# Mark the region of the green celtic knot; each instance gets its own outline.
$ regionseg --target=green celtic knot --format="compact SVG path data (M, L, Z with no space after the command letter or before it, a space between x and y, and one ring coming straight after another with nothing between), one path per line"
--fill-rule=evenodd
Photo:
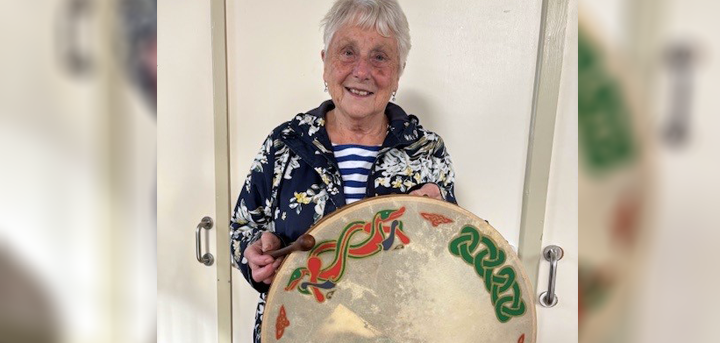
M485 287L491 295L491 301L495 309L496 316L500 322L504 323L515 317L523 315L526 309L519 286L516 280L516 273L512 266L502 266L506 260L506 255L489 237L481 235L477 228L466 224L458 235L449 242L449 249L452 254L459 257L474 268L476 272L484 281ZM486 247L473 256L480 243Z

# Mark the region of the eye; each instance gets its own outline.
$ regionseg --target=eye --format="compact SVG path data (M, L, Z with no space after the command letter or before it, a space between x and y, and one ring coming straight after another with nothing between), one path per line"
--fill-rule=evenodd
M350 57L354 55L353 51L349 49L346 49L341 51L341 56L346 57Z
M388 59L385 55L381 54L377 54L375 55L374 55L373 59L378 62L384 62L388 60Z

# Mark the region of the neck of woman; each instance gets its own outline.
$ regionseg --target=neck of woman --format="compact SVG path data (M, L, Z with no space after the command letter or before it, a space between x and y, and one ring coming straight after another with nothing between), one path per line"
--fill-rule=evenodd
M388 119L384 113L380 113L366 118L356 119L343 115L334 109L327 113L326 118L326 129L331 142L334 144L352 144L376 146L382 144L387 133Z

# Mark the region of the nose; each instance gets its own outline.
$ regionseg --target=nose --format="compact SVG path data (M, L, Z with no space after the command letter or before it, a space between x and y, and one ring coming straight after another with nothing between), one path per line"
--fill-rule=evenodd
M365 80L368 79L371 71L371 67L368 60L364 58L359 58L357 62L353 68L353 76L361 80Z

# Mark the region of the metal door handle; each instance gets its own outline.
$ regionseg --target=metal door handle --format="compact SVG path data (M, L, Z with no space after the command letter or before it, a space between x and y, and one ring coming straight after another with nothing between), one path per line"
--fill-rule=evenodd
M698 57L698 53L691 44L685 43L676 43L668 49L666 59L672 74L672 95L671 99L669 121L664 132L664 138L668 144L679 146L687 142L689 133L693 86L693 68L697 61Z
M202 218L201 222L197 225L196 230L196 259L201 263L207 266L213 265L214 261L214 256L210 253L201 254L201 229L210 230L213 226L213 221L211 217L205 216L207 217Z
M558 261L563 258L564 252L561 247L554 245L549 245L543 251L544 259L550 262L550 273L548 281L548 290L540 294L539 299L540 305L544 307L553 307L558 303L558 298L555 293L555 289Z
M57 48L62 65L68 69L72 74L80 76L88 74L93 68L93 60L91 52L91 47L81 39L83 35L93 31L90 25L92 20L91 16L95 14L96 10L94 1L86 0L67 0L66 5L61 10L60 16L57 22Z

